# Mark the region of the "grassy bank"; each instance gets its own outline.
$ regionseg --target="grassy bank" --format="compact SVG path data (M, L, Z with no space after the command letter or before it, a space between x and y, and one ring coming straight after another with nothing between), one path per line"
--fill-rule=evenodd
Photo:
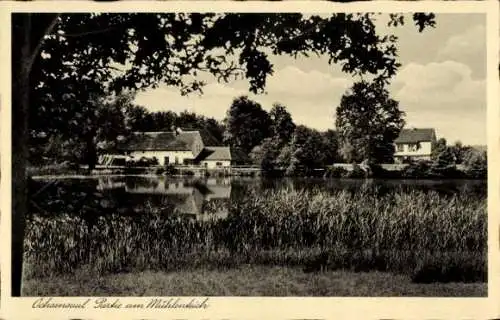
M377 272L368 272L329 271L318 273L304 273L300 268L273 266L250 266L246 265L225 270L197 270L172 272L148 271L113 274L98 276L81 269L70 275L26 279L24 283L23 296L71 296L77 293L82 296L362 296L366 297L417 296L455 297L459 296L474 297L483 297L487 295L487 283L452 283L414 284L408 276Z
M28 222L26 241L26 260L35 267L29 269L29 277L43 277L69 273L85 265L97 276L120 272L139 272L144 270L173 271L192 269L219 270L247 264L301 268L305 273L329 270L378 271L396 272L408 276L415 282L470 282L486 280L486 229L487 213L485 200L465 194L443 196L433 192L397 192L381 196L368 190L353 193L338 191L332 194L320 191L294 191L282 190L247 195L242 201L232 205L229 218L224 220L199 221L176 217L158 207L145 203L141 210L128 213L102 215L98 212L84 212L85 217L96 215L94 220L82 219L82 212L70 212L44 217L35 214Z

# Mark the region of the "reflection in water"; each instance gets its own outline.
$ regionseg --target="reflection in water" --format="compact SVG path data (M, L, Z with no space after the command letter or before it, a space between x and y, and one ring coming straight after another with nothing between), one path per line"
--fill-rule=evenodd
M120 190L128 194L149 197L157 195L162 197L162 200L174 205L174 212L181 215L189 216L198 220L202 220L226 218L229 212L229 203L231 195L231 182L229 178L197 179L185 179L181 180L161 176L159 177L131 177L100 177L98 181L97 190L102 191Z
M33 181L30 188L32 212L37 212L46 215L69 212L81 215L87 220L92 222L99 216L105 216L110 214L135 215L144 212L144 208L165 215L175 214L198 220L226 218L230 213L232 205L238 205L253 192L258 194L270 190L319 190L327 193L334 193L338 190L345 190L354 194L360 194L360 191L367 190L370 194L383 195L397 192L403 194L416 191L431 192L438 192L441 196L454 195L461 193L482 199L486 197L487 181L474 180L388 180L289 178L274 179L229 177L221 178L180 178L160 176L147 177L141 176L101 176L88 179L62 179L51 181Z

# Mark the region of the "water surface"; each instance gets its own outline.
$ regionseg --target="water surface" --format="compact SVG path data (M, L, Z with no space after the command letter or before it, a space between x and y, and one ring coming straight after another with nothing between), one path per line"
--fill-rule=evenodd
M166 214L175 214L195 219L204 219L223 218L228 216L231 204L236 204L251 192L261 193L271 190L319 190L332 193L339 190L344 190L354 193L368 192L383 195L388 193L421 191L426 192L437 192L443 196L465 193L481 198L486 198L486 181L478 180L386 180L368 179L277 178L273 179L224 177L220 178L188 178L157 176L125 176L101 176L86 178L35 178L30 187L32 212L47 215L62 213L84 213L88 215L115 213L128 214L145 209L156 210Z

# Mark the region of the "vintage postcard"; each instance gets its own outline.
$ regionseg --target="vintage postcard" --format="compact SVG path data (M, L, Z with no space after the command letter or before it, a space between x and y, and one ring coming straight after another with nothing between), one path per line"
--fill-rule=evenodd
M499 119L499 6L497 2L362 2L355 4L291 2L148 2L109 3L54 1L25 3L1 3L2 76L1 81L1 308L0 317L34 319L49 315L57 319L99 319L111 316L126 319L221 319L246 318L292 319L361 318L459 318L490 319L500 316L499 297Z

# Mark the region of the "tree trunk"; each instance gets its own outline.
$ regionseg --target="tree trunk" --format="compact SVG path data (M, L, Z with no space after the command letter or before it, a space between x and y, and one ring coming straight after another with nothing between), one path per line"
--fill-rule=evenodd
M21 285L23 270L23 252L25 221L25 217L27 210L28 197L27 190L27 179L26 170L28 155L28 116L30 85L29 80L29 62L31 58L31 43L30 39L31 21L31 16L27 14L21 16L13 17L12 40L12 72L13 76L12 91L12 244L11 251L12 255L11 266L11 292L12 296L21 296Z
M88 165L88 172L90 175L95 168L97 163L97 152L96 145L94 139L94 132L92 132L87 135L85 139L86 149L86 161Z
M45 35L51 32L57 22L58 14L43 14L17 13L12 15L12 32L11 36L12 58L12 157L12 227L11 262L11 296L21 296L22 286L25 221L28 208L28 184L26 171L29 153L28 144L29 133L28 128L28 120L31 88L30 73L41 47Z

